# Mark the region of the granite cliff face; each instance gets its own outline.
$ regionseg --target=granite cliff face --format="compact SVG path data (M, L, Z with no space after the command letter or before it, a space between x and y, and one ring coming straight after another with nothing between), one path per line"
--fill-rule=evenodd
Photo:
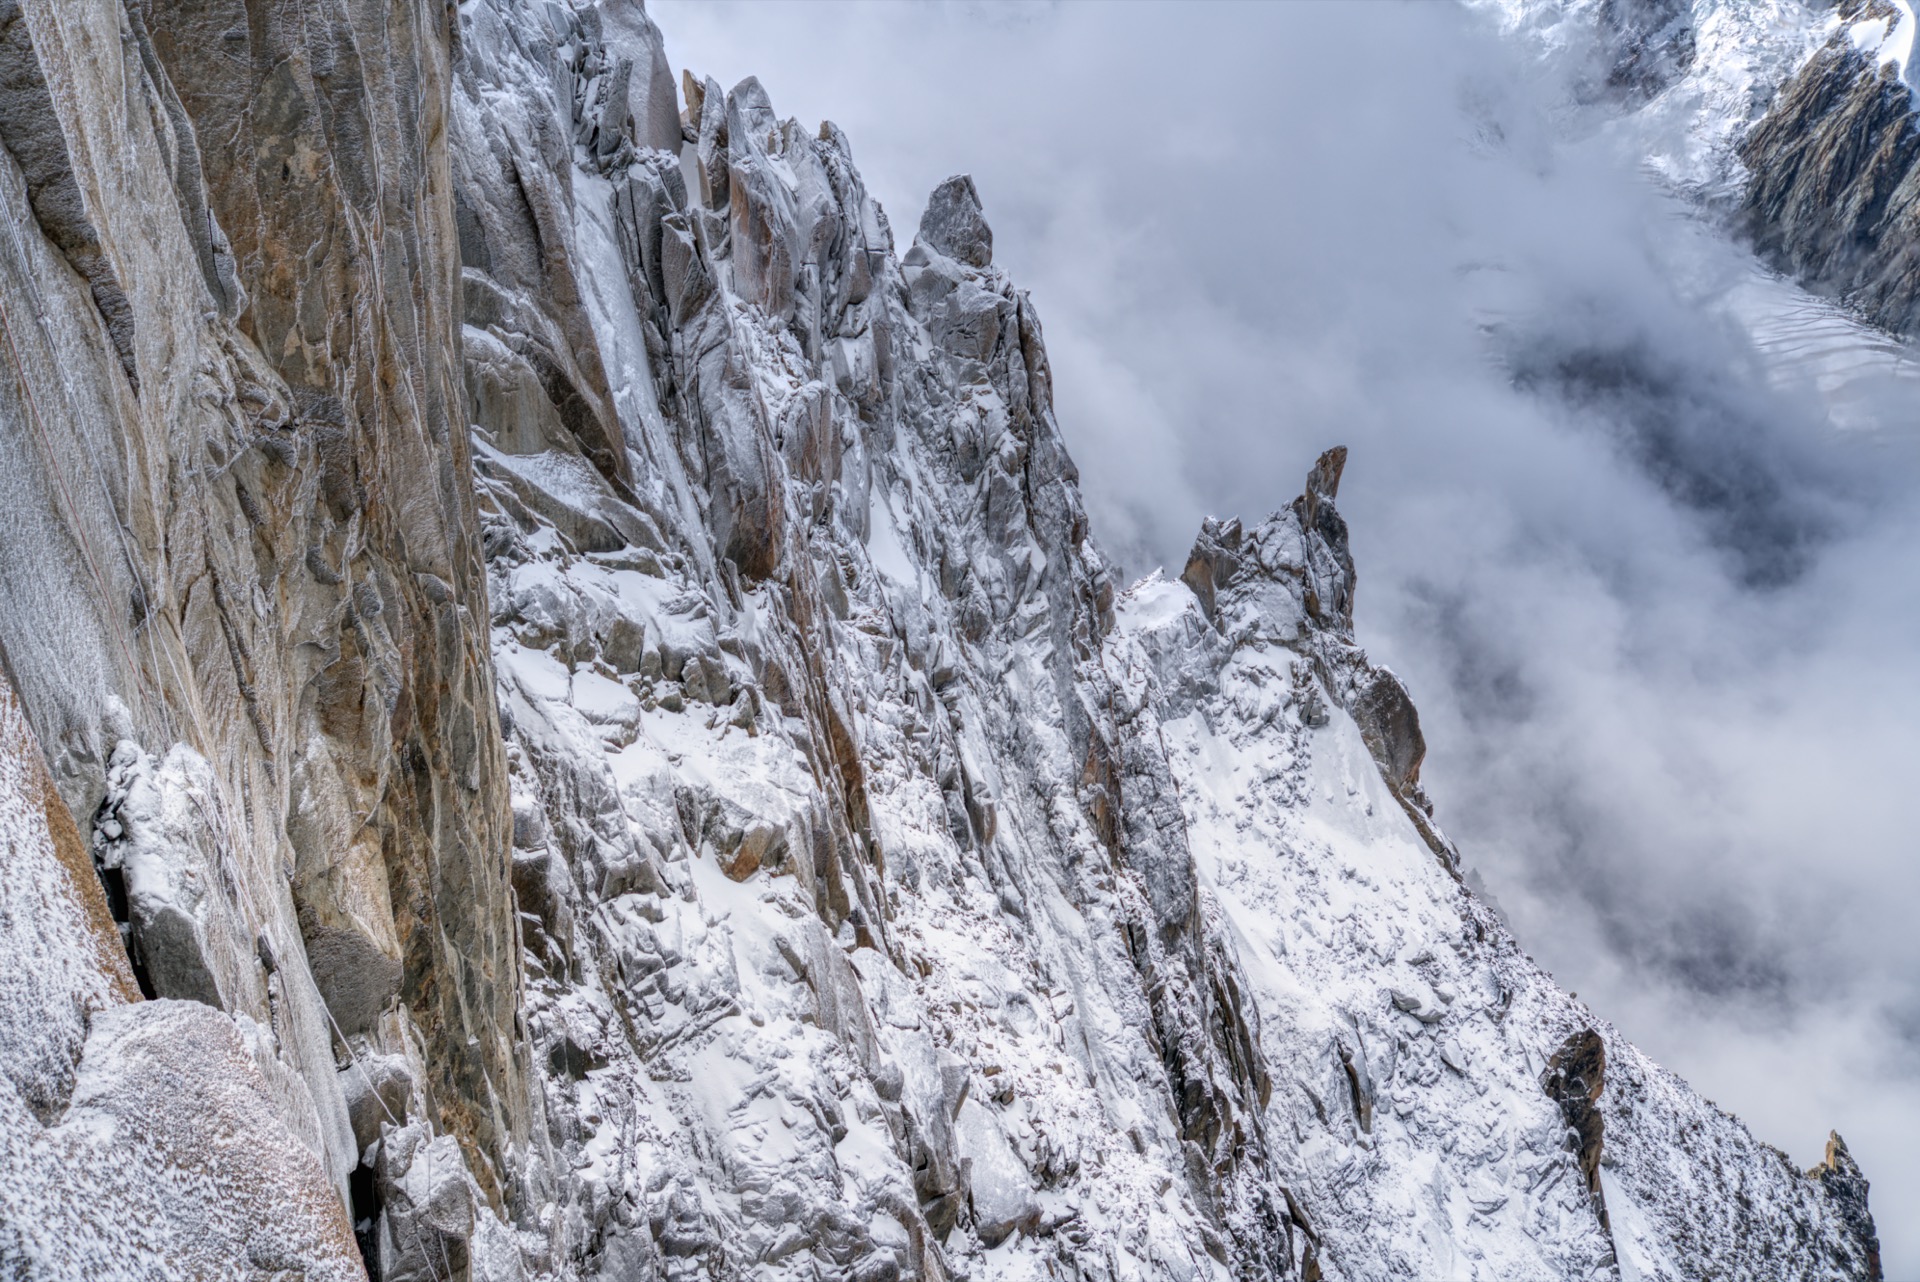
M1809 1176L1652 1064L1539 972L1467 889L1418 777L1424 745L1408 691L1353 642L1354 570L1336 500L1345 451L1322 457L1298 500L1256 528L1210 521L1182 578L1118 592L1087 528L1033 304L1003 273L972 181L943 183L903 254L837 129L779 118L759 83L673 82L660 34L637 3L527 0L0 0L1 357L0 722L0 1150L0 1260L21 1276L496 1278L1870 1277L1876 1272L1864 1181L1839 1142ZM1658 5L1619 7L1632 31L1667 32L1674 16Z

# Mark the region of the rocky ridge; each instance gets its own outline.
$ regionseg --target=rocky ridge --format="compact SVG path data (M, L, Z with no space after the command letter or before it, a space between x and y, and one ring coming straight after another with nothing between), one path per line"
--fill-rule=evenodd
M1920 148L1912 55L1919 24L1909 0L1687 0L1488 0L1512 27L1544 34L1553 46L1591 41L1601 52L1588 91L1611 99L1654 170L1717 214L1772 269L1883 331L1910 335L1920 321L1920 278L1911 249L1920 201Z
M1738 213L1742 228L1762 256L1815 291L1838 298L1874 324L1911 334L1920 320L1920 263L1912 246L1920 223L1920 154L1914 95L1906 79L1916 22L1911 7L1886 0L1848 0L1835 8L1831 34L1780 89L1762 118L1741 139L1738 150L1751 175Z
M1810 1178L1656 1067L1542 975L1466 889L1418 779L1423 742L1407 691L1353 642L1354 573L1336 500L1345 452L1322 457L1299 500L1255 529L1209 522L1181 579L1118 592L1086 526L1033 304L992 261L992 235L970 179L942 184L903 254L837 129L779 118L759 83L673 82L659 32L636 3L11 0L0 6L0 184L16 231L0 248L8 532L0 556L0 730L0 819L8 866L0 1101L9 1169L46 1173L0 1192L0 1260L26 1276L731 1277L1873 1277L1865 1183L1838 1140Z

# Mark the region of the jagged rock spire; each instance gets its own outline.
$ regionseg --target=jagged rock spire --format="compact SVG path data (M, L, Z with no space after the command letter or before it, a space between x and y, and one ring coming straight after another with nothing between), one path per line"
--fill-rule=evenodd
M992 231L985 218L977 191L970 175L956 175L942 182L931 195L919 227L918 240L932 250L977 268L990 266L992 259Z

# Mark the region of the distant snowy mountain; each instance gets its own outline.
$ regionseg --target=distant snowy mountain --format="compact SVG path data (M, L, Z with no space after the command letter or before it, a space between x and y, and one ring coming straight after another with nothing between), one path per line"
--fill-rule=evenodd
M1755 250L1764 267L1728 303L1780 381L1813 385L1841 428L1863 425L1872 382L1920 376L1914 357L1882 332L1911 333L1919 322L1920 282L1911 263L1920 216L1920 136L1912 128L1916 105L1911 57L1920 25L1908 0L1846 0L1828 5L1801 0L1485 0L1515 36L1572 62L1591 63L1588 84L1615 103L1611 124L1663 182Z
M904 254L837 128L780 118L758 82L673 81L660 32L630 0L261 1L242 11L177 1L27 0L0 6L0 183L15 234L0 243L4 537L0 547L0 1153L0 1262L19 1277L734 1278L1869 1279L1880 1272L1866 1183L1839 1138L1808 1173L1649 1060L1536 967L1468 886L1419 778L1424 744L1409 692L1353 640L1354 567L1336 500L1347 453L1330 449L1264 522L1208 521L1182 574L1118 590L1084 513L1034 306L996 264L981 195L964 176L942 183ZM1822 173L1870 185L1893 171L1833 155L1821 93L1884 110L1911 12L1615 3L1509 11L1526 38L1570 42L1574 22L1611 33L1597 84L1675 182L1748 217L1764 250L1853 306L1898 309L1905 267L1891 233L1844 256L1791 209ZM1857 351L1905 361L1843 315L1755 286L1751 323L1840 379Z

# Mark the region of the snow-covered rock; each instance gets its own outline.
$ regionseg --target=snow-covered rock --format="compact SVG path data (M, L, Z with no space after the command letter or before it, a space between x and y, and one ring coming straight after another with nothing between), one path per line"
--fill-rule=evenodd
M1192 632L1209 612L1231 644L1211 651L1212 693L1195 700L1161 698L1162 725L1203 886L1243 962L1275 1091L1269 1125L1294 1141L1282 1149L1281 1178L1314 1231L1313 1246L1326 1277L1511 1277L1872 1276L1873 1240L1825 1188L1845 1151L1809 1177L1651 1062L1530 962L1494 914L1469 892L1418 788L1418 724L1398 682L1355 647L1349 622L1354 572L1333 498L1343 451L1317 465L1302 498L1252 531L1209 523L1186 572L1204 591L1154 578L1122 594L1119 638L1137 646L1156 686L1194 688ZM1316 726L1304 695L1317 689L1337 706ZM1312 625L1263 631L1259 620L1304 618Z
M1323 455L1295 503L1257 527L1209 521L1182 576L1117 593L1083 510L1034 305L993 262L987 201L963 175L942 184L904 254L837 129L780 118L760 83L670 82L661 35L633 0L467 0L461 4L261 0L245 23L204 4L0 3L0 182L17 234L0 243L7 362L0 645L77 834L58 868L24 801L7 821L7 957L5 1152L45 1178L0 1186L0 1244L60 1226L35 1259L49 1276L149 1276L211 1260L351 1277L360 1254L382 1278L1102 1278L1675 1277L1869 1276L1864 1183L1841 1144L1810 1178L1655 1066L1540 973L1468 890L1418 777L1425 744L1408 690L1353 643L1354 570L1336 500L1345 451ZM1643 42L1669 39L1677 18L1650 4L1621 20ZM1686 60L1640 60L1628 87L1658 95Z
M41 750L8 683L0 681L0 1042L0 1165L7 1173L0 1199L0 1265L12 1278L164 1278L188 1276L270 1276L292 1271L313 1279L360 1277L360 1262L342 1203L326 1177L314 1138L291 1132L282 1113L289 1083L268 1081L279 1062L259 1044L276 1035L196 1001L141 1000L99 879L43 764Z

